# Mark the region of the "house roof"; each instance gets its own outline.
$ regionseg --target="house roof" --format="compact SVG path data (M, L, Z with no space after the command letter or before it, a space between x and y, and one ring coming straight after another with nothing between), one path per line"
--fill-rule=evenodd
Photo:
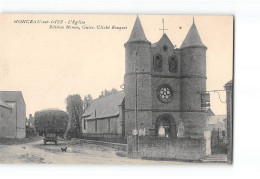
M214 112L209 108L207 111L207 115L210 116L215 116Z
M146 37L142 26L141 23L141 22L138 16L137 17L135 21L135 23L132 30L129 40L126 42L142 41L144 41L149 42Z
M124 99L125 96L124 91L121 91L114 94L107 96L95 99L87 109L82 116L82 117L86 117L88 120L91 119L102 118L111 117L119 115L119 107L122 103Z
M14 102L18 100L20 99L18 98L22 98L23 100L23 96L21 91L0 91L0 98L2 101L9 102Z
M197 29L193 18L193 23L189 30L187 35L181 46L181 48L192 46L197 46L206 47L202 42Z
M0 106L7 107L5 108L10 108L11 110L11 107L6 103L0 99Z
M224 125L225 121L224 123L224 119L228 116L224 115L217 115L213 116L210 116L207 121L207 124L216 124L220 123Z

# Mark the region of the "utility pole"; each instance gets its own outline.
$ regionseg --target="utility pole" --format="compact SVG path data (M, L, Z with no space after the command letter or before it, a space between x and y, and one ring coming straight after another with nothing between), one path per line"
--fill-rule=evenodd
M138 119L137 113L138 115L138 105L137 107L138 103L137 104L138 100L138 85L137 87L138 78L137 63L137 58L136 56L135 63L135 71L134 69L135 73L135 95L136 93L135 100L135 129L137 133L136 134L136 154L138 159L138 121L137 117Z

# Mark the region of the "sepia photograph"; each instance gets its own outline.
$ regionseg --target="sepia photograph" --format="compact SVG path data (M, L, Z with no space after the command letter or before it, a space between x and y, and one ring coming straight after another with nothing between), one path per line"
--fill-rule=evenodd
M130 15L108 14L0 14L0 164L124 164L167 165L233 165L233 94L235 82L233 78L234 64L234 17L230 15L154 15L134 14Z

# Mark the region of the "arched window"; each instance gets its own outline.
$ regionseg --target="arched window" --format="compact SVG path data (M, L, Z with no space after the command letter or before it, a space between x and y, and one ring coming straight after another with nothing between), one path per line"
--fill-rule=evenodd
M162 71L163 67L163 64L161 55L157 54L158 55L154 55L153 60L154 71Z
M176 56L173 56L169 58L169 71L172 73L177 73L178 69L178 60Z

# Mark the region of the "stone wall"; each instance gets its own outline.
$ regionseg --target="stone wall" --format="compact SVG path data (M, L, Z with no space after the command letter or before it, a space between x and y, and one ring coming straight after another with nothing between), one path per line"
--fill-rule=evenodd
M167 160L180 160L193 161L197 161L206 157L206 140L204 139L181 138L161 138L151 137L145 136L147 137L139 137L138 146L138 154L140 158L150 159ZM134 147L129 147L129 149L133 148Z
M108 133L101 133L103 134L97 133L83 133L81 137L83 139L91 140L96 141L101 141L106 142L117 143L126 144L127 141L126 138L124 138L122 134Z
M142 123L144 124L146 128L150 127L152 123L151 120L152 116L151 109L152 105L151 84L151 77L150 73L151 71L150 56L150 52L151 44L148 42L141 42L136 42L125 43L125 72L124 81L125 103L125 134L126 136L130 135L135 127L135 116L136 94L136 84L135 67L137 67L138 74L137 83L137 105L139 110L138 113L138 118L139 124Z
M181 117L184 123L185 129L185 137L204 137L204 130L206 126L206 121L207 117L206 110L201 107L201 94L206 91L206 48L202 47L190 47L181 49L181 73L182 77L181 84L181 108L183 111Z
M147 111L142 110L138 110L137 117L138 128L139 128L141 124L141 122L146 130L146 134L149 134L148 128L149 129L153 128L152 121L152 111L150 110L145 110ZM125 112L125 135L127 136L132 135L133 129L135 129L135 111L133 110L128 110L126 111Z

